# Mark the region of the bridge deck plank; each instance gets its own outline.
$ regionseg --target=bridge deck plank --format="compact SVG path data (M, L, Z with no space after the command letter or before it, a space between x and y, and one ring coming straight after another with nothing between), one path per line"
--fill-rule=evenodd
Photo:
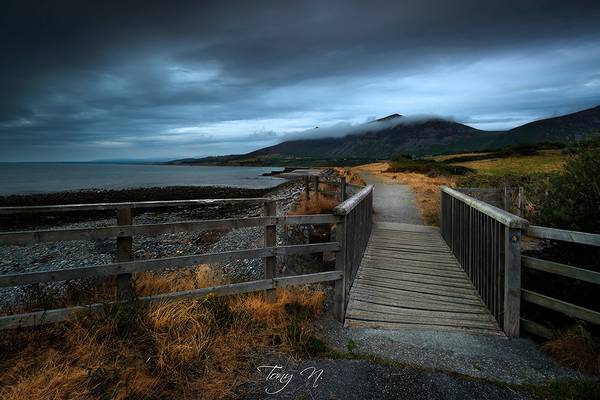
M477 293L473 285L452 254L436 228L416 225L389 223L376 223L350 293L345 324L350 327L397 329L458 330L476 333L502 335L502 332Z

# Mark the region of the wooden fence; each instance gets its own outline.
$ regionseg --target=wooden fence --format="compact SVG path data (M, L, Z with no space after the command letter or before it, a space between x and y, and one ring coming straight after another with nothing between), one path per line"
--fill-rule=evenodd
M356 236L357 223L370 224L370 218L365 216L367 206L371 208L372 186L339 205L335 214L276 216L275 200L261 198L243 199L223 199L93 204L0 208L0 214L39 213L91 210L117 210L117 226L90 228L43 230L0 233L0 245L30 245L34 243L79 240L93 240L115 238L117 242L117 263L55 270L0 275L0 288L87 278L117 276L117 298L103 303L40 311L0 317L0 329L16 328L64 321L76 312L101 309L107 305L129 301L134 298L131 283L132 273L183 267L204 263L212 263L254 258L264 258L265 279L254 281L139 298L134 299L141 302L199 297L212 293L220 296L266 290L290 285L334 281L336 293L343 293L336 300L335 308L338 318L343 318L345 307L344 275L346 270L353 271L357 256L356 249L363 248L364 234ZM134 260L132 248L132 237L170 233L243 228L264 226L264 247L258 248L145 260ZM130 210L135 209L197 205L224 204L230 202L263 203L264 216L255 217L135 225ZM318 253L336 252L336 270L332 271L285 277L276 277L275 270L276 256ZM276 226L296 224L336 224L338 238L336 242L296 245L277 245ZM350 242L345 246L346 229L350 229ZM345 263L347 258L351 264L349 268Z
M600 325L600 312L595 311L529 290L521 286L521 268L538 270L600 285L600 273L545 260L521 255L521 237L526 235L531 237L576 243L600 247L600 235L529 225L528 221L466 194L468 190L455 190L442 186L441 195L441 234L478 291L482 299L507 335L518 336L521 328L544 337L551 337L552 333L550 329L533 321L520 318L520 301L533 303L576 318Z
M595 324L600 326L600 312L592 310L573 304L523 288L521 292L522 300L559 312L569 316ZM537 258L526 256L522 256L522 266L527 269L536 270L594 284L600 285L600 273L593 271ZM593 246L600 246L600 234L594 234L536 226L529 226L526 232L528 236L545 239L575 243ZM551 338L553 334L552 330L536 322L521 318L521 324L525 330L546 338Z
M515 187L505 186L501 188L456 188L455 190L497 207L521 217L523 216L525 202L524 189L523 187Z
M336 282L335 297L338 306L336 314L341 322L344 318L344 313L348 300L351 287L370 237L373 223L373 185L369 185L358 192L333 210L334 215L340 218L336 225L336 240L340 245L341 249L336 258L336 270L343 273L344 278L343 282Z
M521 280L520 246L522 231L528 227L528 221L453 189L441 187L441 204L440 227L442 236L473 283L483 301L506 334L512 336L519 336Z

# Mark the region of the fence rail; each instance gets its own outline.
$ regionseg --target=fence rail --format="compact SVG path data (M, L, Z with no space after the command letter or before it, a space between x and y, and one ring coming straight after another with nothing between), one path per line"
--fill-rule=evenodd
M522 218L453 189L441 187L441 234L463 268L489 310L505 333L510 336L518 336L520 328L520 290L521 286L520 253L521 230L527 228L528 222Z
M45 242L106 239L114 237L117 241L117 253L116 262L109 264L43 271L0 275L0 287L10 287L87 278L117 276L117 299L103 303L40 311L0 317L0 329L16 328L64 321L75 313L87 310L96 311L108 306L133 300L142 302L203 296L211 292L219 296L257 291L267 291L288 285L334 281L336 294L335 310L339 320L343 319L345 309L346 281L351 282L370 233L372 205L372 186L364 189L341 203L333 214L276 216L275 200L262 198L236 199L212 199L83 204L22 207L0 207L0 214L52 213L91 210L117 210L117 225L113 226L93 228L42 230L0 233L0 245L28 245ZM131 282L132 274L145 271L157 271L205 263L212 263L252 258L264 258L265 279L139 298L134 298ZM145 260L133 260L132 237L188 232L245 228L264 226L264 247ZM132 209L223 204L231 202L263 203L264 216L254 217L133 225ZM322 253L336 252L336 270L332 271L286 277L276 277L276 256ZM276 225L299 225L303 224L336 224L336 242L294 245L277 245ZM340 185L340 199L347 198L345 178L337 182L321 182ZM315 195L319 194L319 182L317 177L314 181Z
M592 310L523 288L521 292L523 300L564 314L582 320L595 324L600 326L600 312ZM600 285L600 273L590 270L571 266L564 264L527 256L522 256L522 264L524 268L541 271L552 274ZM600 246L600 234L596 234L537 226L530 226L526 232L528 236L539 238L596 246ZM548 338L553 336L552 330L542 325L532 321L521 319L525 329L537 335Z

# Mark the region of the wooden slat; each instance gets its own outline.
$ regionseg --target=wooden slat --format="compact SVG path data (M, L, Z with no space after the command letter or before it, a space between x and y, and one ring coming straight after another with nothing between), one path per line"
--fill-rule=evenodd
M507 226L514 228L526 229L530 223L526 220L494 206L445 186L441 187L442 192L446 193L451 196L459 200L463 203L485 214Z
M197 232L209 230L218 230L235 229L278 224L292 225L299 224L332 224L338 221L339 217L328 214L313 215L254 217L211 220L185 221L185 222L116 226L89 228L53 230L46 230L0 233L0 244L13 244L22 245L46 242L81 240L94 240L124 237L140 235L145 236L183 232Z
M438 290L429 291L405 285L401 288L397 287L390 287L383 283L364 283L358 280L352 288L356 287L369 293L380 294L388 294L399 297L405 294L424 299L425 302L431 299L447 302L451 302L463 304L469 304L483 306L481 302L475 294L475 293L466 294L454 293L446 294L442 293Z
M452 311L476 313L482 313L487 314L487 310L480 304L472 305L440 301L430 300L425 299L419 296L402 296L379 293L372 293L358 288L354 290L355 295L352 299L357 302L365 302L388 306L402 307L440 311Z
M135 301L142 302L173 301L178 300L203 297L209 294L221 296L240 294L271 289L288 286L333 281L341 279L342 275L338 270L319 273L246 282L199 289L157 295L139 298ZM101 311L108 306L125 303L121 301L79 306L0 317L0 329L10 329L41 325L64 321L82 312Z
M420 291L424 293L438 293L448 295L475 295L477 290L460 287L448 286L440 284L428 283L409 279L405 279L401 281L394 279L375 278L362 275L364 276L360 276L360 281L366 284L377 285L384 285L387 287L400 289L405 288L409 288L416 291Z
M521 290L523 300L557 311L561 312L567 315L583 320L599 325L600 325L600 312L595 311L560 300L524 289Z
M552 339L554 335L553 334L552 330L544 326L533 321L528 320L521 317L521 327L522 329L541 337L548 339Z
M57 270L4 275L0 275L0 287L5 287L47 282L103 276L110 276L124 273L128 273L175 268L198 264L223 262L241 259L257 258L281 255L308 254L339 250L339 243L329 243L281 246L275 247L202 254L138 261Z
M453 332L457 331L462 332L467 332L471 334L479 334L499 336L503 335L501 331L497 329L483 329L475 327L460 327L433 323L417 322L407 322L405 323L376 321L353 319L348 318L345 324L347 327L362 328L371 328L397 330L423 330L448 331Z
M396 323L423 323L443 326L466 327L493 330L495 327L491 321L476 321L463 318L462 319L444 318L436 316L391 314L387 314L370 311L355 310L351 308L346 318L357 319L365 321Z
M533 225L528 227L527 231L527 235L538 238L555 240L596 246L600 246L600 234L597 234L582 232L551 228Z
M600 273L586 269L571 266L546 260L526 256L522 256L522 264L524 267L559 275L571 278L596 284L600 284Z
M348 316L351 318L359 315L377 317L386 320L392 319L399 315L403 319L407 319L411 318L421 320L424 318L435 320L455 321L455 323L459 324L465 321L472 323L479 323L494 327L494 323L489 313L478 313L458 311L444 311L421 308L416 308L375 304L376 303L363 302L353 299L350 312Z
M377 279L381 278L386 279L391 279L401 281L405 280L410 281L412 280L425 283L430 283L438 285L466 288L472 289L473 287L471 283L463 276L458 278L452 277L446 277L427 275L419 273L402 271L395 271L361 268L357 276L372 278L370 279Z
M459 278L464 280L466 276L464 272L460 271L442 270L434 268L436 267L429 268L425 268L404 263L396 265L395 267L390 267L388 263L382 264L372 261L371 262L363 260L362 267L363 270L367 270L371 269L375 270L399 272L416 273L431 276L437 276L453 278Z
M269 199L263 198L233 198L229 199L204 199L182 200L158 201L129 202L107 203L73 204L41 206L26 206L0 207L0 215L14 214L47 213L52 213L74 211L90 211L113 210L120 208L142 209L147 208L175 207L184 206L194 206L211 205L227 203L260 203Z

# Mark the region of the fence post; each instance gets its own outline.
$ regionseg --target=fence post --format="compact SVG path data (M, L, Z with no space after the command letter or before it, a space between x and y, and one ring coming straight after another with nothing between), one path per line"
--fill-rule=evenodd
M314 175L313 180L314 188L315 198L318 202L319 196L319 177Z
M264 247L276 247L277 243L276 232L276 225L266 225L264 235ZM276 272L276 256L269 256L264 258L264 265L265 279L270 279L275 278ZM276 202L273 200L269 200L264 202L264 216L276 216ZM268 290L267 295L269 300L275 300L275 290Z
M512 206L512 199L511 192L509 187L505 185L504 187L503 198L503 207L505 211L511 212Z
M522 186L518 187L517 204L517 210L518 214L517 214L519 217L523 217L524 196L524 189Z
M340 201L343 202L347 199L346 188L346 177L344 176L340 178Z
M117 274L117 299L122 300L130 299L134 296L132 284L132 276L131 272L126 274ZM126 262L133 261L132 236L117 237L117 262ZM125 208L117 208L117 225L132 225L132 215L131 208L127 207Z
M309 177L310 176L305 176L305 198L307 202L310 198L309 178Z
M507 336L514 337L518 337L520 333L520 308L521 286L521 230L518 228L512 228L506 225L504 243L505 243L504 260L504 308L503 329Z
M341 221L336 224L336 240L339 244L340 248L336 255L336 262L335 269L342 272L342 278L335 281L334 284L334 297L333 299L334 315L337 320L342 323L344 322L346 301L346 280L349 279L346 272L346 216L343 216Z

